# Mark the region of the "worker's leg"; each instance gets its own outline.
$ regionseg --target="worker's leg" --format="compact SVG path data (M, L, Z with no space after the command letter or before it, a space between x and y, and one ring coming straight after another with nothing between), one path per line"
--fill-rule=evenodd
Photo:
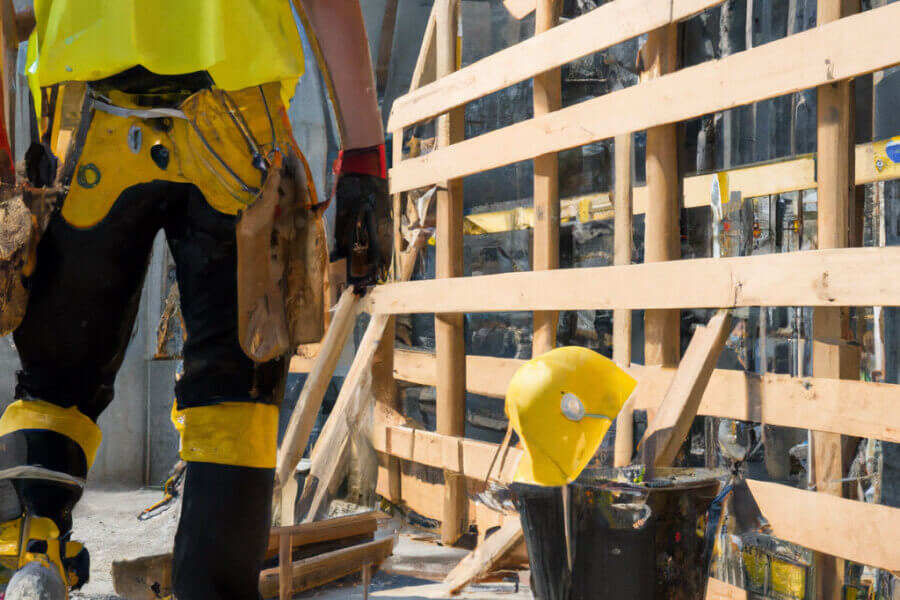
M256 600L258 577L266 548L271 508L279 400L276 391L282 387L285 360L255 365L241 350L238 339L235 218L212 210L198 190L188 185L187 200L167 216L166 234L175 260L186 332L183 375L176 385L176 410L173 416L182 436L181 454L187 465L181 518L175 540L174 589L177 600Z
M35 465L85 478L100 440L100 431L94 422L113 397L113 384L131 334L152 242L162 222L155 198L162 190L156 183L127 189L100 223L91 229L75 229L56 213L38 247L36 270L30 280L31 295L26 315L13 336L23 366L18 375L17 398L0 419L0 469L23 465ZM82 491L54 483L17 479L15 486L28 515L52 518L63 536L71 529L71 511ZM5 511L0 522L16 517L15 495L3 494ZM5 480L0 485L8 493L12 484Z

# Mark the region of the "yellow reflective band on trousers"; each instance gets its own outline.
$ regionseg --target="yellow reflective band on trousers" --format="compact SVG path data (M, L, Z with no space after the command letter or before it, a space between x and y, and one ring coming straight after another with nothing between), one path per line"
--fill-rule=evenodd
M92 465L102 439L102 432L94 422L75 407L63 408L44 401L25 401L19 400L9 405L0 419L0 436L22 430L48 430L65 436L76 442L84 452L88 468Z
M275 405L246 402L224 402L214 405L186 408L178 411L173 404L172 420L181 438L180 457L186 461L268 469L276 467L277 433L279 408Z
M92 119L61 210L62 217L75 228L91 228L99 223L126 189L139 184L159 180L195 184L210 206L221 213L235 215L255 201L257 193L243 189L241 183L258 189L263 185L262 174L255 166L245 138L232 119L225 102L232 102L265 155L279 148L286 152L295 147L277 84L268 84L225 94L220 90L205 90L194 94L181 104L181 110L197 124L182 118L170 118L160 127L161 119L147 119L136 116L119 116L95 109L83 117ZM136 109L134 95L112 92L109 99L117 106ZM314 189L310 189L310 198L316 198Z
M289 98L304 67L302 47L290 2L282 0L34 0L36 27L29 42L28 73L32 90L67 81L96 81L140 65L161 76L207 71L219 88L237 90L269 82L282 82Z

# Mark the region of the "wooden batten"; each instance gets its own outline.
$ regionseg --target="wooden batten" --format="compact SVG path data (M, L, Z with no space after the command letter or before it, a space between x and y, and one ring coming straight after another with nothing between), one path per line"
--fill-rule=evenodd
M291 584L289 588L293 595L331 582L359 571L368 566L375 567L391 555L394 543L394 538L387 538L350 547L294 562L291 566ZM278 595L280 578L279 567L263 570L260 574L259 591L263 598L271 598Z
M435 343L437 358L436 412L438 432L447 435L465 435L465 351L463 314L451 313L435 314ZM435 272L437 278L454 278L463 275L463 188L461 179L449 179L437 191L437 211ZM457 70L457 37L459 14L459 0L438 0L435 4L437 77L442 78ZM443 543L452 544L465 532L467 524L467 501L465 491L465 480L451 472L445 472L443 514L441 520L441 535ZM439 118L437 126L437 147L448 148L463 139L465 120L464 109L457 108Z
M600 7L583 16L541 33L512 47L500 51L395 100L388 122L388 130L404 127L423 121L479 98L560 67L565 64L638 36L643 33L687 18L710 7L720 4L721 0L617 0ZM426 28L426 43L430 38Z
M442 180L461 177L623 134L679 121L825 84L834 80L854 77L900 63L900 49L882 41L893 37L894 25L900 18L900 6L890 4L717 60L682 69L668 75L488 133L404 162L391 170L391 190L395 192L426 186ZM653 110L634 110L642 106L654 106ZM544 53L553 54L552 49L544 48Z
M689 432L708 382L731 328L731 311L719 310L706 326L698 327L668 389L662 399L655 417L649 424L641 443L644 465L656 467L668 467L672 465Z
M615 309L619 308L646 309L764 306L896 306L900 301L900 280L890 274L900 259L900 247L867 247L713 259L697 259L619 266L566 269L538 272L522 272L449 279L440 279L379 286L367 296L368 309L375 313L492 312L543 310Z
M828 555L895 572L900 571L900 546L896 542L900 537L900 509L837 497L832 495L803 490L770 482L748 481L749 488L760 510L778 537Z
M827 378L798 378L787 375L771 374L760 375L743 371L716 369L712 373L697 413L711 416L850 435L900 443L900 415L896 409L896 402L900 394L900 385ZM470 392L503 399L510 378L525 361L478 356L467 356L467 388ZM656 409L670 386L676 369L633 365L628 370L639 381L633 397L633 409ZM435 380L434 354L397 350L395 354L394 373L396 379L431 386Z
M558 158L556 152L534 158L533 195L534 215L532 259L532 269L537 271L559 268L559 243L560 211ZM558 68L534 77L533 88L533 108L535 116L547 114L559 109L561 105L561 74ZM556 336L559 313L540 311L533 314L533 355L537 356L556 347ZM542 0L536 3L535 32L538 35L553 28L558 22L559 4L552 0Z

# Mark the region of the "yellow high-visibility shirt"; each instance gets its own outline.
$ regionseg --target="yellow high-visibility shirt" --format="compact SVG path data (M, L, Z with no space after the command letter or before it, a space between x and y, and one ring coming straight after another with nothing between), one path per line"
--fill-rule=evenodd
M157 74L169 75L208 71L217 86L230 91L281 80L288 99L304 67L302 47L289 0L35 0L36 27L29 42L29 78L33 90L60 82L98 80L140 65Z

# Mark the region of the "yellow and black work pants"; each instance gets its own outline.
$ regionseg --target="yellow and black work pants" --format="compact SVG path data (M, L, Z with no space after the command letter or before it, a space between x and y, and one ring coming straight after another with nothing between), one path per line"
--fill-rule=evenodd
M178 600L249 600L258 598L258 575L263 561L270 520L278 413L287 360L256 364L245 356L238 341L235 216L213 207L221 198L206 198L210 190L186 179L191 170L177 164L191 149L177 146L171 123L162 119L118 116L93 111L94 121L82 131L66 203L81 202L76 208L65 205L54 216L37 249L37 266L29 282L31 293L26 316L13 335L21 360L16 401L0 420L0 468L23 464L38 465L84 478L101 439L96 420L113 399L113 385L131 336L154 236L162 229L175 263L187 338L183 350L183 375L175 385L176 404L172 416L181 434L181 455L187 464L181 517L175 541L174 588ZM50 482L17 481L18 494L28 514L53 518L65 536L71 530L71 511L81 493ZM96 192L103 180L120 183L126 175L134 179L111 199ZM72 223L66 215L101 214L94 224ZM113 131L123 131L122 139L99 140ZM110 154L108 144L118 144Z

